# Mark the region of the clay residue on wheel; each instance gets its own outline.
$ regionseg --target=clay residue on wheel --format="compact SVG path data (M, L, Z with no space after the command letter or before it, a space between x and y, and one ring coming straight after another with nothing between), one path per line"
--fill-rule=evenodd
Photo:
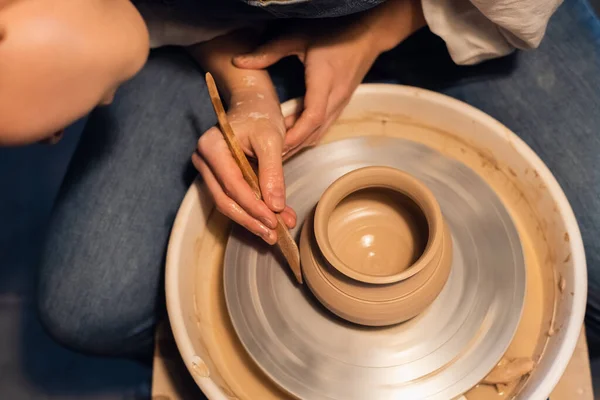
M502 359L492 371L483 379L482 383L494 385L504 385L512 383L531 373L535 367L535 363L531 358L521 357L523 358L509 359Z
M464 163L475 171L490 185L503 201L512 217L522 240L528 275L525 306L519 327L505 357L539 359L547 341L547 331L554 309L555 292L558 291L553 271L555 259L563 260L569 254L558 248L557 258L551 253L545 236L550 228L536 212L535 201L543 196L541 187L522 183L504 166L500 165L487 151L479 151L473 146L455 135L418 124L414 119L380 114L367 114L362 118L338 121L326 135L323 142L330 142L347 138L368 135L377 140L377 135L406 138L426 145ZM209 359L214 362L215 369L209 367L213 379L219 377L232 394L242 399L278 399L289 398L266 377L246 354L228 318L222 287L222 256L226 240L225 229L217 224L224 223L221 218L216 224L210 222L205 235L209 239L203 247L203 256L198 257L196 269L204 271L198 274L196 281L197 305L202 334L210 353ZM514 396L527 380L521 378L518 382L509 384L500 396L494 386L480 385L465 394L468 400L504 399ZM521 171L513 169L519 178L525 176L537 179L530 171Z

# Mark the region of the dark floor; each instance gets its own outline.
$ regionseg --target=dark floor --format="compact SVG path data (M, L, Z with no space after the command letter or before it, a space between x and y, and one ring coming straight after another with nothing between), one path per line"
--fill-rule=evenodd
M67 350L54 343L44 332L37 320L33 303L34 278L39 246L42 239L44 226L52 206L53 201L79 136L80 123L72 128L58 145L52 146L37 145L18 149L0 149L0 399L15 400L78 399L86 400L148 399L151 375L149 370L133 362L85 357ZM600 360L593 363L595 392L600 394ZM600 0L591 1L600 11Z

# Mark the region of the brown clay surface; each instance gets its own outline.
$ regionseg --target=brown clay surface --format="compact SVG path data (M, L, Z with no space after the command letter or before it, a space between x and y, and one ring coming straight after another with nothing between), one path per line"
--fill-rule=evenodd
M424 184L408 174L393 168L376 166L357 169L339 178L327 188L321 197L314 213L306 217L301 236L301 256L304 274L309 287L323 305L342 318L362 325L381 326L403 322L416 316L432 303L442 290L449 276L452 259L452 240L435 197Z
M351 194L343 200L333 211L328 221L328 237L334 251L349 268L364 274L380 276L387 276L400 273L412 265L421 256L427 243L428 231L427 220L416 204L404 194L386 188L367 188Z
M323 305L335 314L349 321L368 326L384 326L406 321L416 316L429 306L437 297L443 288L450 274L452 255L452 244L449 229L444 227L444 240L435 256L419 273L397 283L382 285L365 284L354 280L340 273L329 264L320 253L316 241L311 233L313 212L306 219L301 233L300 246L302 266L307 285Z
M442 244L443 222L440 207L432 193L424 184L405 172L389 167L373 166L353 171L339 178L328 187L322 195L316 208L314 222L314 234L323 257L336 269L348 277L361 282L380 284L399 282L416 274L429 264ZM332 239L338 239L328 231L338 224L351 223L351 219L346 218L356 210L356 218L360 217L368 230L376 230L374 224L367 222L369 218L380 218L384 216L395 216L400 225L398 230L389 226L381 231L380 238L386 233L396 234L391 239L398 239L412 245L413 249L408 251L398 250L397 254L401 256L395 259L401 263L398 267L391 265L393 261L383 262L383 254L377 255L372 251L375 265L378 260L384 263L375 274L368 274L370 268L360 265L365 259L351 260L352 267L339 258L349 250L340 245L341 255L332 248ZM383 252L389 252L391 248L399 244L387 239L377 248ZM363 231L358 240L365 236L369 242L368 233ZM426 246L425 252L420 251L419 246ZM416 258L415 262L407 264L410 258ZM349 204L339 204L348 198ZM359 228L358 224L353 223L352 228ZM332 224L331 215L337 216ZM369 200L371 193L377 197ZM341 205L344 209L336 211ZM370 215L369 210L375 211Z

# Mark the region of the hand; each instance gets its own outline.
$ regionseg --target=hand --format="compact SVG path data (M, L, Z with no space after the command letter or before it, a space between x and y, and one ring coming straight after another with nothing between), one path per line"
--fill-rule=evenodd
M282 162L282 147L285 128L278 99L272 88L266 89L251 85L247 88L235 91L231 97L228 118L232 127L246 154L258 159L258 174L260 186L264 201L257 199L250 187L245 181L239 168L232 156L220 130L216 127L212 127L202 135L198 142L197 151L192 157L193 163L201 174L220 212L262 238L269 244L274 244L278 238L275 231L277 220L274 212L279 212L287 226L291 228L296 225L296 214L285 202L285 191Z
M255 69L266 68L287 56L295 55L304 63L305 69L306 93L303 110L285 137L283 152L288 157L305 147L315 145L347 105L353 92L360 83L378 55L370 43L370 36L368 32L362 32L360 27L350 26L329 37L297 32L273 40L261 46L250 54L234 57L234 63L238 68Z
M253 69L264 69L274 64L281 59L288 56L297 56L305 67L306 94L302 113L286 135L283 151L285 156L289 157L307 146L315 145L326 132L329 127L339 116L379 54L392 48L425 24L419 0L388 0L382 5L351 19L341 18L315 22L304 22L291 33L275 39L259 47L255 51L234 58L234 63L238 68ZM338 29L332 34L332 24L337 24Z

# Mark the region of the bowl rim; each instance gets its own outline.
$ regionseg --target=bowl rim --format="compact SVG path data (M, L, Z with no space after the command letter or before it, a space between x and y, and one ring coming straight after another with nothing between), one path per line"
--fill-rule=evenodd
M519 137L504 125L486 113L464 102L444 94L416 87L392 84L361 84L353 95L398 95L404 97L416 97L466 115L488 127L491 135L509 140L515 150L535 168L551 197L556 201L558 211L570 238L569 244L572 250L573 286L579 288L573 294L571 311L565 318L565 324L562 330L563 337L553 361L546 374L529 393L531 399L547 399L563 374L572 356L583 324L587 298L587 274L586 259L580 230L573 211L562 189L551 172L535 152ZM202 184L198 179L192 185L184 197L176 216L169 240L166 257L165 280L166 302L169 320L176 344L186 366L195 381L209 399L227 399L226 395L212 378L191 373L195 359L202 359L195 353L191 338L186 330L186 318L181 312L182 306L178 288L181 272L179 265L184 230L180 227L185 224L201 193ZM295 98L282 104L282 114L286 116L299 113L303 108L302 98Z
M428 189L426 185L406 172L386 166L368 166L351 171L336 179L323 193L317 205L314 216L314 234L318 247L324 258L332 267L344 275L357 281L376 285L396 283L409 278L422 271L426 265L433 261L436 252L442 244L444 232L443 219L440 207L432 192ZM395 191L404 195L412 200L426 218L428 226L428 236L426 245L423 251L415 262L407 268L399 272L387 275L376 275L358 271L342 261L333 248L328 233L328 223L330 215L341 202L350 195L369 188L381 188ZM372 179L366 183L361 180L367 175L373 175Z

